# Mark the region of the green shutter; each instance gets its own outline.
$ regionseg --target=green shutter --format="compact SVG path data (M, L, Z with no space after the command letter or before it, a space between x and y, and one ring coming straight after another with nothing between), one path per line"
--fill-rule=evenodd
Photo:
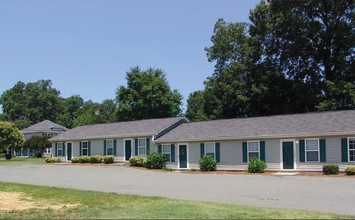
M265 141L260 141L260 160L261 160L265 162Z
M319 140L320 144L320 162L326 162L326 141L325 139L321 139Z
M161 153L162 153L162 145L158 145L158 152Z
M54 157L57 157L57 143L55 143Z
M346 138L342 138L341 141L341 148L342 158L342 162L348 162L348 139Z
M175 145L173 144L171 144L171 162L175 162Z
M305 162L305 140L299 140L299 148L300 162Z
M248 162L248 158L247 153L248 155L247 150L247 142L243 142L242 144L242 148L243 162Z
M215 147L216 159L217 162L220 162L220 143L215 143Z
M65 152L65 143L63 141L62 146L63 152L62 156L64 157L66 155Z
M204 143L201 143L200 146L200 156L202 159L205 154L204 147Z
M80 140L79 147L79 155L82 156L82 142Z
M115 140L117 139L113 140L113 146L114 144L113 149L114 152L113 153L114 156L117 156L117 152L116 154L117 148L117 140Z
M138 139L135 139L135 156L138 156Z
M146 146L147 152L146 153L147 155L150 154L150 139L148 138L146 138Z
M104 151L103 149L104 155L107 155L106 140L104 140L104 141Z
M91 143L92 142L88 141L88 156L91 156Z

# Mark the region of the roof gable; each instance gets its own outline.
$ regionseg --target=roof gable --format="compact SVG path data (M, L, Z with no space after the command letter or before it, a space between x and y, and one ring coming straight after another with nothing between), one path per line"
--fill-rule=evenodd
M22 132L24 133L41 132L56 132L60 133L68 130L67 128L61 125L60 125L48 120L44 120L44 121L38 123L23 129Z

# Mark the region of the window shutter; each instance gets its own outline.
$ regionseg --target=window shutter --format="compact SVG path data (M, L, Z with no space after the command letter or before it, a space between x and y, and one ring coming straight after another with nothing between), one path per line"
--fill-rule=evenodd
M65 153L65 143L64 142L62 143L63 155L62 154L63 158L66 154Z
M79 145L79 155L82 156L82 142L80 142Z
M113 149L114 152L113 153L114 156L117 156L116 147L117 149L117 140L115 140L117 139L113 140L113 146L114 144Z
M138 156L138 139L135 139L135 156Z
M305 162L305 140L299 140L299 150L300 158L300 162Z
M162 145L158 145L158 152L161 153L162 153Z
M91 156L91 143L92 142L88 141L88 156Z
M342 162L348 162L348 139L346 138L342 138L341 141L341 148L342 158Z
M147 155L150 154L150 139L148 138L146 138L146 153Z
M325 139L321 139L319 140L320 144L320 162L326 162L326 141Z
M243 142L242 145L242 149L243 153L242 151L243 158L243 162L247 162L248 161L247 148L247 142Z
M217 162L220 162L220 143L215 143L215 147L216 159Z
M171 144L171 162L175 162L175 145L173 144Z
M260 141L260 160L261 160L265 162L265 141Z
M54 157L57 157L57 143L55 143Z
M202 159L205 153L204 148L204 143L201 143L200 146L200 156Z
M106 140L105 139L104 142L104 155L107 155Z

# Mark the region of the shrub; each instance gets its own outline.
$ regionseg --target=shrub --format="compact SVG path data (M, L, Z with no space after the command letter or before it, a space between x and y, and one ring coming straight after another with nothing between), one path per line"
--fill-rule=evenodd
M149 169L163 169L161 168L165 167L165 156L162 154L158 152L154 152L154 153L149 154L146 161L145 160L144 167L145 167Z
M55 159L50 157L46 157L48 158L45 158L45 162L48 163L54 163L55 161Z
M248 172L251 173L264 173L267 167L266 163L263 161L259 159L261 158L257 157L252 157L249 162L248 165Z
M57 158L53 160L55 161L53 162L57 163L61 163L63 161L61 159Z
M79 157L73 157L71 160L72 163L79 163Z
M216 170L217 162L215 159L210 156L206 155L201 159L199 160L200 170L203 171L214 171Z
M103 162L106 164L113 163L114 161L114 157L112 156L104 156L103 158Z
M325 164L327 165L323 165L323 174L328 175L340 174L339 173L339 166L335 164Z
M131 166L133 166L142 167L144 164L144 159L142 157L136 156L135 157L131 157L129 160Z
M355 175L355 166L349 166L345 168L345 173L348 175Z
M92 163L101 163L102 159L102 157L100 156L90 156L89 158L89 162Z
M80 157L79 158L79 163L89 163L90 159L90 157L88 156L82 156Z

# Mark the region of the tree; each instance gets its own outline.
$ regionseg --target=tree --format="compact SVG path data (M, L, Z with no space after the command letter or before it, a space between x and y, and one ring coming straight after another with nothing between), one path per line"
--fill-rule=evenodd
M23 146L26 147L27 147L35 152L36 155L42 156L42 155L46 148L50 148L51 147L51 143L49 140L50 137L48 136L32 136L24 142Z
M24 138L24 137L21 131L16 127L14 123L4 121L0 121L0 149L2 150L6 150L9 152L12 148L16 148L20 146L22 146Z
M56 118L56 123L57 123L64 126L68 128L72 128L74 120L78 118L82 112L82 111L84 104L84 100L78 95L74 95L67 98L61 98L60 101L61 110L60 112Z
M0 99L0 103L3 108L3 113L6 120L14 121L20 129L47 119L54 121L58 114L60 110L60 101L59 96L60 92L52 87L52 83L51 80L40 80L33 83L31 82L26 84L20 81L12 88L6 91L1 95Z
M187 101L187 106L186 117L192 121L199 121L208 120L208 118L205 113L204 109L205 105L205 101L204 92L202 91L196 91L192 93L191 93L188 98Z
M165 75L162 70L150 68L142 72L139 67L133 67L126 75L127 83L127 87L123 86L119 87L116 94L116 101L118 104L118 108L116 112L117 119L120 121L137 120L141 119L158 118L174 117L181 114L182 95L176 90L171 90Z

